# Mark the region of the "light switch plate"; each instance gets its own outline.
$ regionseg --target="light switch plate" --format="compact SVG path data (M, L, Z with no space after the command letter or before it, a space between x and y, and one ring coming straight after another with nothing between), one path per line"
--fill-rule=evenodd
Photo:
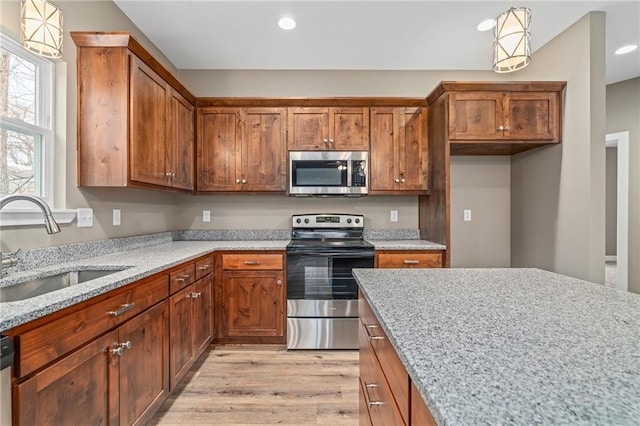
M89 208L77 208L77 227L93 227L93 209Z
M202 218L203 222L210 222L211 219L210 210L203 210L203 213Z
M466 209L463 211L464 221L471 221L471 211L470 209Z
M116 226L120 226L121 224L121 210L119 209L113 209L113 225Z
M398 211L396 210L391 210L390 213L390 221L393 222L398 222Z

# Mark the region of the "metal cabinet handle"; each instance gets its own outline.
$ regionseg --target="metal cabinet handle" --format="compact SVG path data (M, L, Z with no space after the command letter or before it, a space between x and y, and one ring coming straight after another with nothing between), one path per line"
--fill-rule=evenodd
M501 130L500 131L504 130L504 125L503 127L502 125L498 127L497 130Z
M368 329L373 328L379 328L379 326L377 325L367 325L364 327Z
M323 141L325 143L329 143L329 140L326 138L324 138Z
M208 264L207 265L203 265L198 267L198 269L202 271L207 270L212 266Z
M132 344L131 341L127 341L119 344L120 348L126 349L129 350L132 348Z
M278 279L276 282L277 285L282 285L282 280Z
M372 400L369 391L370 389L379 387L379 384L375 383L366 383L365 381L365 389L367 393L367 400L369 400L369 406L378 406L386 404L384 403L386 402L376 400Z
M248 260L243 262L245 263L243 264L248 265L259 265L260 263L260 261L258 260Z
M187 281L190 277L190 274L185 274L176 278L177 281L183 282Z
M413 265L421 263L417 260L404 260L403 263L407 265Z
M242 179L242 183L244 184L248 182L247 181L246 179Z
M506 130L510 130L511 129L510 126L505 126L504 129Z
M236 179L236 183L240 183L240 179Z
M202 293L200 292L192 292L186 297L190 297L194 299L200 298Z
M117 356L122 356L124 350L123 349L120 345L110 349L111 354Z
M400 183L400 179L396 178L395 181L396 183Z
M329 143L333 144L334 142L335 144L335 140L332 138L330 138L329 141Z
M376 340L383 340L386 338L382 336L370 336L369 338L371 341Z
M401 183L405 183L405 178L402 178L401 181Z
M109 315L113 317L117 317L123 314L132 309L135 305L135 303L131 303L129 304L124 304L118 309L113 311L109 311L108 314Z

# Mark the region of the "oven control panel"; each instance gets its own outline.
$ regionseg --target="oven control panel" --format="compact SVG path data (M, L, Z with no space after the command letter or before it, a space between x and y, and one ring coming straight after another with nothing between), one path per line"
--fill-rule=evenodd
M364 228L364 215L336 214L306 214L304 215L292 215L292 227L295 228Z

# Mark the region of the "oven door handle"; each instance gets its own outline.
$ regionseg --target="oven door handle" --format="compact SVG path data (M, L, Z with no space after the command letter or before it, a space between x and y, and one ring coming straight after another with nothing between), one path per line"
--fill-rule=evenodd
M287 255L290 256L311 256L316 257L320 256L327 257L353 258L374 258L374 252L358 252L354 251L342 252L318 251L316 252L306 252L302 253L298 252L288 252Z

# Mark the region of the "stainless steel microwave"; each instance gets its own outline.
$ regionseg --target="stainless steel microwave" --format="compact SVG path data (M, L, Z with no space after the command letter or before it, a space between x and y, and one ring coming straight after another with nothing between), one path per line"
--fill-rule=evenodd
M296 196L362 196L368 194L368 152L362 151L345 152L341 151L289 151L289 195Z

